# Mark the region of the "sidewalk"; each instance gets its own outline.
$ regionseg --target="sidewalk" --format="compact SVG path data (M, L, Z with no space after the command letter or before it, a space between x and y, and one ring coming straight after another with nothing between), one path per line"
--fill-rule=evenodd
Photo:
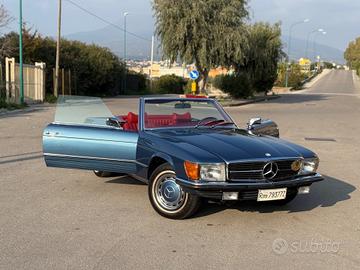
M304 84L303 89L304 87L304 90L312 87L313 86L320 80L331 72L331 69L324 69L322 72L313 79L310 81Z
M356 71L353 71L353 80L355 88L359 91L357 92L360 93L360 78L356 73Z
M266 101L280 98L280 96L276 95L271 95L267 96L261 96L255 97L251 99L237 99L225 100L221 100L219 101L222 106L225 107L229 107L242 106L250 104L255 103Z

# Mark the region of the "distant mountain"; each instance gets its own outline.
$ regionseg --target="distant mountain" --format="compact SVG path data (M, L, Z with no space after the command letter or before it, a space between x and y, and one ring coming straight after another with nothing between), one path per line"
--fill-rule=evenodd
M316 59L316 56L320 56L322 60L331 62L335 62L339 64L345 64L344 56L344 52L336 48L321 44L317 43L315 45L310 41L308 45L308 53L307 57L313 61ZM290 58L293 60L297 60L306 56L306 40L296 38L292 38L291 45ZM284 46L284 50L287 54L287 49L288 37L283 35L282 39Z
M111 26L106 26L108 27L93 31L76 33L65 36L68 39L82 41L88 43L94 43L108 48L121 57L123 57L123 32ZM150 58L151 44L151 33L142 26L134 26L130 30L140 36L147 40L140 39L131 35L127 34L127 56L131 59L142 60ZM309 42L308 51L308 57L313 60L315 59L315 50L317 55L321 55L321 59L332 62L333 61L340 64L346 63L343 57L343 51L335 48L318 43L314 46L312 42ZM305 56L306 41L298 38L292 38L292 42L290 56L293 60L298 59ZM158 47L158 42L155 46L155 60L161 60L161 53ZM283 36L282 38L284 46L284 51L287 52L288 36Z
M123 58L124 52L124 33L120 30L117 29L112 26L108 26L102 29L86 32L80 32L64 36L65 38L73 40L78 40L87 43L92 43L107 47L116 54ZM127 58L140 60L145 59L149 59L151 51L151 33L145 30L141 29L137 29L136 33L133 29L129 30L142 38L135 37L127 33ZM161 58L160 54L156 46L154 52L156 58Z

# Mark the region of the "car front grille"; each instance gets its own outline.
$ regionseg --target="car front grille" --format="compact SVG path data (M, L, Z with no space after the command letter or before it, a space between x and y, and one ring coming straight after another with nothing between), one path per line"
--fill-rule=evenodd
M232 181L240 180L238 181L247 180L263 180L267 179L263 175L263 170L265 166L268 162L266 161L256 161L252 162L248 162L230 163L228 166L228 179ZM293 162L298 159L288 159L286 160L274 160L270 161L276 164L278 168L278 171L274 178L271 179L271 181L279 181L288 179L294 177L298 175L298 171L293 171L291 167Z

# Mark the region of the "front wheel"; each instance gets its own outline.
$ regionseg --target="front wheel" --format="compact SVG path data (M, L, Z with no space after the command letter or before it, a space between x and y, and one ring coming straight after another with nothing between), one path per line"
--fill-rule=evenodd
M166 163L159 166L152 174L149 180L148 193L150 201L154 209L161 215L167 218L174 219L184 219L191 216L198 210L201 201L199 197L185 192L175 181L176 175L174 171L170 165Z

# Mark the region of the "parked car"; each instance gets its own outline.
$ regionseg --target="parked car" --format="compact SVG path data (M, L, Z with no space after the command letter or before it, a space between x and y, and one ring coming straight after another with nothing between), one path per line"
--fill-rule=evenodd
M271 120L264 121L260 118L251 119L245 130L238 127L217 101L205 98L139 98L139 113L131 112L122 116L114 116L99 98L65 97L59 100L54 122L46 127L43 134L43 147L45 162L50 167L71 168L93 170L98 176L105 177L117 173L129 175L148 184L148 195L153 208L162 216L174 219L183 219L191 216L198 210L202 199L225 201L243 200L268 201L283 204L290 202L299 194L309 193L311 184L324 179L317 172L319 158L315 153L303 147L278 138L279 132L277 125Z

